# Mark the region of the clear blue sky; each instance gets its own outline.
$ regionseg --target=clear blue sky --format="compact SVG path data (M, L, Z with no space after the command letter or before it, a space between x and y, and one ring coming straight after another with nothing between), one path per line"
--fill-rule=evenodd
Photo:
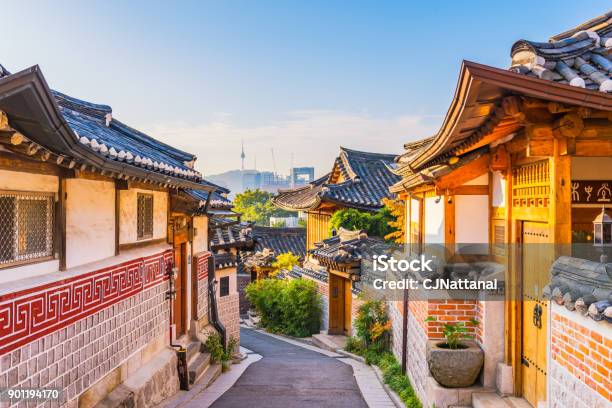
M112 105L116 118L199 156L199 169L208 174L239 167L240 141L244 138L248 167L253 167L256 156L258 169L273 169L270 148L274 147L278 171L287 172L293 154L293 165L316 165L318 175L327 171L339 145L388 153L401 153L403 142L435 133L452 96L462 58L504 68L510 62L509 51L514 41L523 38L540 41L607 11L603 1L424 1L414 2L250 1L180 2L122 1L2 1L2 38L0 62L13 72L38 63L51 87L79 98Z

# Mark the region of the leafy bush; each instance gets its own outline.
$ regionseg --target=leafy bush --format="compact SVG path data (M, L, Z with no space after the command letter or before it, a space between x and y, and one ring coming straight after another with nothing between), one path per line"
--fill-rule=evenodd
M355 328L358 336L369 350L371 348L380 351L384 351L388 346L391 323L387 314L386 305L383 301L367 301L360 306L355 320Z
M211 355L211 360L213 363L223 361L225 353L224 350L221 337L219 334L215 333L214 334L210 334L206 340L205 345L207 349Z
M262 279L249 284L246 289L247 297L260 316L262 326L274 332L281 332L288 335L299 337L305 337L319 332L321 316L321 299L314 282L304 279L281 280L275 279Z
M386 352L379 356L377 363L383 374L383 381L393 390L398 394L407 407L412 408L421 408L422 406L412 387L410 381L406 375L402 373L400 365L393 354L389 352Z
M363 354L365 350L365 346L362 340L363 339L361 339L357 337L353 336L348 338L345 346L345 350L356 354L361 355Z

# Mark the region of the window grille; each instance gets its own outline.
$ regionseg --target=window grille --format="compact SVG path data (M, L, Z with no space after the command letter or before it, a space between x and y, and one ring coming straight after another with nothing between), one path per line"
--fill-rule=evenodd
M53 256L54 214L54 198L53 194L21 192L0 192L0 266L4 266Z
M137 202L137 235L138 239L147 239L153 237L153 195L147 194L138 193Z

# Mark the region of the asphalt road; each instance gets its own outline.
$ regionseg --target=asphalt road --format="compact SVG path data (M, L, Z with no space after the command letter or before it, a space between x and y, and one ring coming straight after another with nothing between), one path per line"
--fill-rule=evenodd
M349 407L354 408L367 407L354 378L352 367L333 358L273 338L253 330L241 328L241 345L264 357L260 360L250 365L236 383L211 406L217 408L300 407Z

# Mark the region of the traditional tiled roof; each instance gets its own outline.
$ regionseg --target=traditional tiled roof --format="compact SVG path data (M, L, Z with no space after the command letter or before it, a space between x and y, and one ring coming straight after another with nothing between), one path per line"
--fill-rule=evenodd
M3 92L0 107L9 116L9 122L14 129L23 133L27 140L35 145L36 151L45 150L48 159L50 154L57 156L57 162L73 168L77 164L84 170L89 165L112 176L148 180L161 184L195 188L200 188L201 174L193 168L196 157L157 140L113 118L112 109L109 105L95 104L66 95L60 92L49 89L39 68L35 66L15 74L11 74L0 65L0 75ZM37 89L37 92L28 91L28 87Z
M390 196L389 187L399 181L399 177L390 170L396 155L362 152L341 147L340 155L335 160L332 172L325 178L319 179L307 186L296 189L280 191L278 195L273 198L273 203L279 207L290 210L307 210L316 208L323 201L331 202L344 207L366 210L376 210L383 206L382 199Z
M570 311L577 311L598 321L605 320L612 324L612 263L604 263L569 257L561 256L551 265L551 282L544 289L544 295L558 304L563 305Z
M612 10L573 29L552 37L548 42L537 42L525 40L519 40L511 48L512 63L511 70L518 73L579 87L606 92L612 92Z
M224 209L228 210L232 208L232 202L224 195L227 194L224 190L217 189L211 193L212 194L210 198L209 209ZM203 207L209 198L209 191L193 190L190 189L185 191L189 195L194 199L200 202ZM211 183L206 180L203 180L202 183L210 186L215 188L219 187Z
M303 259L306 252L306 232L305 228L281 227L283 228L268 227L253 225L251 234L255 242L255 251L262 251L265 249L270 249L277 255L284 253L290 252L298 256Z
M252 247L254 244L253 238L251 232L251 224L237 221L235 220L211 218L211 222L209 227L210 239L210 248L214 251L221 249L232 248L239 248Z
M222 253L214 253L213 256L215 264L215 269L220 269L232 267L239 265L238 258L234 253L228 252L224 252Z
M316 244L317 247L310 252L314 258L325 264L332 265L359 263L363 259L371 257L373 247L384 242L382 240L368 237L366 233L362 231L349 231L341 228L337 235L324 240L320 243Z
M74 98L56 91L52 91L60 110L66 121L79 139L80 143L88 147L98 155L114 160L166 174L170 174L176 177L197 180L201 179L200 173L192 169L192 165L196 158L195 156L172 147L130 127L112 117L112 110L110 106L95 104Z

